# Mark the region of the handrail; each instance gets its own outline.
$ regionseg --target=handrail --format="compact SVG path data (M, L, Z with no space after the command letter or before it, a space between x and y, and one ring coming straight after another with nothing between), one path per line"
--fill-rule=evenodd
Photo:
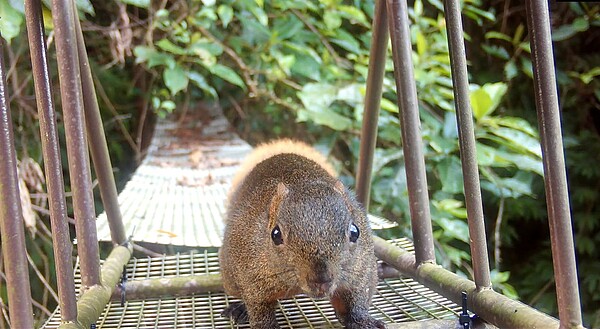
M373 30L369 60L367 80L361 132L359 155L359 160L356 177L356 186L355 188L358 201L363 205L365 209L368 209L370 200L370 193L373 159L377 136L379 111L382 94L382 90L389 36L387 11L387 7L385 1L376 1L372 26Z
M28 262L26 256L22 208L21 208L19 183L17 172L17 160L14 147L14 137L6 84L6 73L4 61L4 40L0 34L0 231L2 235L2 250L6 273L7 291L11 324L13 328L33 328L32 306L31 293L29 285Z
M53 21L55 28L55 40L63 114L65 118L64 122L70 178L73 195L73 204L75 220L75 226L78 240L77 247L81 263L82 282L84 289L100 284L99 248L97 238L93 192L86 135L84 125L83 102L82 89L80 81L81 75L79 68L78 52L74 25L76 19L73 0L52 0Z
M478 289L491 289L491 283L484 218L476 150L472 110L470 104L466 57L459 1L445 0L444 4L451 69L459 139L460 156L462 167L464 186L465 202L467 211L471 256L475 282Z
M78 57L81 76L86 128L92 161L98 181L98 185L102 201L107 218L111 234L111 238L114 245L121 245L126 243L127 238L123 224L121 211L119 206L117 190L114 177L102 121L98 104L91 71L87 54L80 22L75 11L75 17L74 26L76 30Z
M426 173L423 151L423 144L420 129L418 102L412 62L412 49L406 0L387 0L387 6L389 17L389 26L392 48L392 55L393 59L400 119L406 171L412 229L415 248L415 254L417 265L427 262L435 263L435 257Z
M59 300L59 306L61 310L61 320L66 323L76 321L77 316L75 286L74 281L72 254L72 246L67 219L67 207L64 189L60 147L55 114L47 55L47 47L45 42L41 0L25 0L25 13L33 75L40 126L40 132L48 196L53 245Z
M556 287L561 328L582 328L582 317L576 266L574 244L563 147L553 53L551 37L548 4L546 0L527 0L526 5L527 17L530 39L536 104L543 158L546 195Z

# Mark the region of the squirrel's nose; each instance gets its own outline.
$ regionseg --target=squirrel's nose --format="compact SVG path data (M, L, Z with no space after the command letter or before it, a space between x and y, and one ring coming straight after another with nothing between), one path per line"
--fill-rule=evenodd
M317 272L313 282L313 287L321 293L325 293L329 292L333 284L333 277L332 273L328 271L323 271L325 272Z

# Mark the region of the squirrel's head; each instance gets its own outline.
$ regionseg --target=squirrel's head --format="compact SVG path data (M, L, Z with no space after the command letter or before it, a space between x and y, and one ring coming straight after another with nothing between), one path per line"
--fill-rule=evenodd
M269 206L269 223L268 228L270 253L273 257L273 266L279 266L280 271L289 271L294 273L293 278L298 281L289 283L298 287L305 293L314 297L323 297L329 295L336 289L341 277L348 274L343 273L344 264L357 260L357 252L369 237L362 234L361 230L367 231L366 217L356 203L351 201L349 193L340 181L334 185L322 183L312 183L299 190L291 189L283 183L279 183Z

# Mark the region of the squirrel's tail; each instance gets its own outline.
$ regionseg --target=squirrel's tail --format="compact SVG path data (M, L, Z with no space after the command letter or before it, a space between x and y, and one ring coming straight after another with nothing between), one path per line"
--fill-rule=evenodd
M334 177L337 177L337 174L331 165L327 162L326 157L317 151L317 150L305 143L288 139L282 139L262 144L256 147L246 158L242 163L232 181L232 185L230 189L230 195L237 187L254 167L259 163L269 158L279 154L290 153L299 155L305 157L314 161Z

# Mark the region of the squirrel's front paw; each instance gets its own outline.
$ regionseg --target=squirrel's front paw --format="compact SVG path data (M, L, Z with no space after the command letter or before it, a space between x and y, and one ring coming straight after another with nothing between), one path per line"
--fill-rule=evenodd
M346 325L346 329L385 329L386 325L381 321L373 318L369 316L369 317L364 318L352 323L349 323Z
M249 322L249 318L246 306L243 302L232 302L226 309L222 311L221 316L229 318L237 324L247 323Z

